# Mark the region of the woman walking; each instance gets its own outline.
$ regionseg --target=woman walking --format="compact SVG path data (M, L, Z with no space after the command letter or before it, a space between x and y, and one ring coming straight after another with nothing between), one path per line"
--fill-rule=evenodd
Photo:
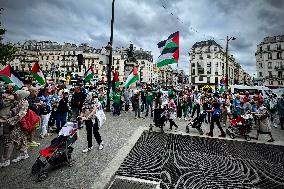
M98 149L101 150L103 149L103 142L101 138L101 136L99 132L99 120L97 116L96 117L97 112L101 110L102 112L102 107L98 99L98 95L95 93L93 93L90 99L88 99L84 102L80 118L81 116L82 121L85 121L86 128L87 134L88 147L82 151L85 153L92 150L93 149L92 138L92 134L93 134L95 138L97 143L98 143L99 147Z
M168 98L169 99L168 102L169 119L170 125L170 130L172 130L172 126L175 126L177 130L178 127L174 121L174 120L176 117L176 106L173 99L173 95L171 93Z
M220 134L219 137L225 137L226 135L220 124L220 119L221 113L220 104L216 101L214 101L212 106L213 106L212 110L207 111L210 112L212 112L212 114L210 126L210 132L206 134L209 135L207 136L213 137L214 124L215 122L221 132L221 136Z
M258 140L259 134L268 134L270 136L270 140L266 141L269 142L273 142L275 141L272 135L271 131L271 127L269 123L269 113L266 107L264 106L262 101L258 101L257 104L257 111L255 115L256 116L256 120L257 132L256 140Z
M29 156L27 150L27 139L28 133L22 130L20 126L20 122L22 118L26 115L29 105L28 101L25 99L31 94L27 91L23 90L18 90L16 93L16 97L17 103L15 107L11 109L11 115L12 116L7 119L2 119L0 120L1 122L5 122L10 126L8 127L13 128L8 138L6 138L4 149L3 162L0 163L0 168L2 167L6 167L10 165L10 160L15 144L18 148L20 153L19 153L17 157L11 161L11 162L15 163L21 160L25 160L25 159L29 158Z

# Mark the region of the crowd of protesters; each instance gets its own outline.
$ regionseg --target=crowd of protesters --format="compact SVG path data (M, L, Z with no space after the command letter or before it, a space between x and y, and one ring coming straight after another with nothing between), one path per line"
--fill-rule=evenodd
M103 149L103 141L99 132L100 124L97 112L102 111L106 108L106 90L102 87L86 87L82 84L79 84L73 88L67 90L65 85L47 85L41 88L28 84L20 90L14 91L15 87L9 84L1 94L0 103L0 122L4 128L3 133L4 139L4 153L1 160L0 167L10 166L10 162L17 162L28 158L28 147L39 146L38 137L42 139L48 137L53 133L58 133L67 121L74 121L78 122L79 128L86 126L88 146L82 151L85 153L93 149L92 138L94 134L99 150ZM261 93L253 94L246 92L243 94L233 94L229 91L221 93L214 93L208 90L196 90L189 88L178 90L173 87L169 89L163 89L159 87L154 88L150 85L146 85L135 89L119 87L112 92L110 96L112 104L112 112L113 116L123 116L121 112L129 112L134 111L134 119L150 117L154 117L154 110L166 108L168 112L169 129L172 130L172 127L179 128L174 119L189 121L188 120L200 115L202 111L206 112L205 123L210 125L210 131L206 134L210 137L213 137L214 126L217 125L221 133L220 137L226 137L225 129L228 125L230 119L235 118L248 112L255 115L255 125L257 129L257 136L254 138L258 139L259 134L269 134L271 138L268 142L273 142L274 139L271 133L271 126L278 128L278 122L282 131L284 128L284 94L279 98L272 94L270 94L268 99L264 99ZM21 129L20 125L21 120L28 110L31 110L40 117L40 121L32 132L27 133ZM17 146L18 156L14 159L10 161L14 146Z
M16 88L14 84L9 84L5 87L5 91L1 91L0 98L0 124L3 129L4 147L3 155L1 156L0 167L6 167L13 163L29 158L28 151L28 147L36 147L40 145L39 140L54 134L56 136L64 125L69 121L78 123L80 128L82 128L82 123L86 124L88 147L82 151L87 152L93 148L92 141L92 134L94 136L99 146L98 145L99 150L103 149L103 142L99 132L100 124L96 113L103 110L99 98L99 91L89 93L81 84L68 91L64 85L47 85L44 87L39 88L33 85L27 84L20 90L15 90ZM39 122L33 126L33 129L29 132L23 129L23 119L27 114L29 110L33 111L35 116L39 117ZM10 160L13 150L16 145L15 150L18 150L18 156L14 159Z
M254 139L258 139L258 134L268 134L272 138L268 141L273 143L274 139L271 133L271 126L277 128L279 122L281 130L284 130L284 94L278 98L275 94L271 93L267 99L264 99L262 93L250 94L247 90L245 93L233 94L229 91L220 93L218 92L214 93L207 90L194 90L189 88L181 90L177 90L172 87L167 92L167 102L163 104L162 101L163 89L159 88L153 88L147 85L141 88L135 90L119 88L113 93L113 115L119 115L125 104L125 111L129 112L129 102L131 102L135 114L135 119L142 117L141 112L145 112L145 117L149 116L153 117L153 109L162 109L163 105L167 107L172 112L169 116L170 130L172 129L172 126L178 127L174 121L175 118L182 119L186 121L200 115L201 111L205 111L206 113L205 123L210 124L210 131L206 134L212 138L215 124L221 132L220 138L226 136L224 129L229 125L229 120L248 113L248 112L255 116L254 123L257 129L257 135Z

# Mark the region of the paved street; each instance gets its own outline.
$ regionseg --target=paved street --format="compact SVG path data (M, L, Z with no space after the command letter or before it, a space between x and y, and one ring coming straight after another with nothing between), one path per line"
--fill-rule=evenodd
M40 149L48 146L50 141L53 137L48 138L44 140L37 140L43 144L38 148L34 148L30 153L30 158L17 164L13 164L8 168L1 169L0 176L1 180L0 189L17 188L101 188L109 183L118 169L117 175L130 176L126 169L122 169L124 164L119 168L124 159L131 150L139 138L140 142L135 145L149 143L149 148L145 146L143 151L135 151L135 157L130 154L125 161L129 160L130 155L137 162L142 161L151 159L153 155L151 149L155 148L158 155L163 149L165 140L169 137L174 138L169 141L174 141L168 148L179 148L178 153L188 151L194 154L206 149L206 145L202 141L207 141L208 145L211 141L215 141L213 147L217 149L224 140L206 139L200 139L200 137L189 137L185 132L186 121L177 121L179 126L179 130L170 132L166 130L166 134L159 134L155 133L150 135L153 140L148 143L149 139L145 139L144 143L141 143L144 137L143 130L147 129L151 122L151 118L141 119L134 119L133 112L128 113L124 113L119 117L113 117L107 114L107 122L101 130L101 134L105 144L104 148L101 152L96 148L87 154L83 154L82 151L87 145L85 129L80 130L78 141L74 144L75 149L73 155L75 162L73 167L63 166L55 168L49 168L49 176L46 181L40 183L36 182L36 177L30 174L31 168L37 157ZM259 149L258 145L252 141L254 148L248 147L247 143L237 143L228 138L230 144L238 145L238 149L242 156L247 156L246 152L254 149L253 153ZM150 177L147 173L140 179L149 179L156 182L160 182L161 167L150 167L153 172ZM272 128L276 141L274 144L284 145L284 131ZM163 179L170 178L166 176L177 171L174 166L170 166L166 166L168 171L162 173ZM193 151L187 148L193 141L197 145L203 143L204 146L201 145ZM198 132L194 129L190 129L190 136L197 136ZM260 136L259 142L268 140L269 138L265 136ZM258 162L269 162L265 157L258 159ZM265 149L272 149L271 153L276 153L272 147L265 145ZM169 158L166 162L170 165L174 159ZM277 158L283 163L283 154ZM204 124L203 127L205 131L208 130L208 125ZM192 170L185 167L186 172ZM169 182L163 181L167 187ZM196 161L191 163L197 164L200 162ZM214 135L218 136L217 129ZM153 131L159 131L156 127ZM184 153L184 157L187 157L187 153ZM173 177L177 179L179 174ZM222 166L229 166L229 163ZM1 144L1 154L3 149ZM180 135L171 135L173 134L182 134ZM244 139L236 139L241 141ZM272 171L274 167L270 167ZM279 170L284 171L280 167ZM118 174L123 172L126 174ZM207 147L212 147L212 144ZM164 159L159 160L164 162ZM131 172L133 175L135 172Z

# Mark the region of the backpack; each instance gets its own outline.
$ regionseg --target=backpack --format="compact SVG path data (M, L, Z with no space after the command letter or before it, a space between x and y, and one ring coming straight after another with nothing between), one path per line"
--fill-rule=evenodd
M221 110L218 108L219 109L215 109L213 112L212 117L215 118L219 118L221 114Z

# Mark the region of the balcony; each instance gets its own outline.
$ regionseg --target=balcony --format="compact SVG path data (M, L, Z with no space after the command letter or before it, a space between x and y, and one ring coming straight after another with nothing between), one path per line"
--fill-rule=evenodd
M280 70L278 71L284 70L284 66L282 64L281 66L277 66L276 65L275 70Z

